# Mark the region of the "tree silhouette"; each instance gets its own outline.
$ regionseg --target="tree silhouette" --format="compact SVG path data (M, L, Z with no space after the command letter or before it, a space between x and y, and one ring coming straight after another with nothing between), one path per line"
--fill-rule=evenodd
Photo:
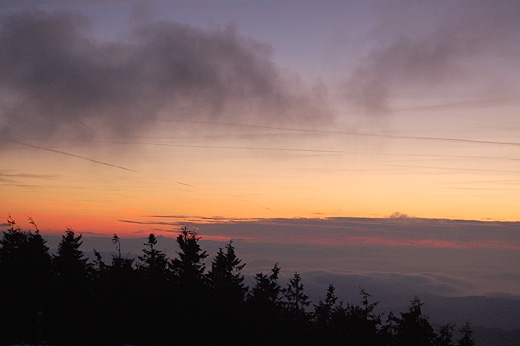
M434 331L427 318L422 313L422 308L423 304L418 297L414 297L410 305L408 312L401 313L401 318L395 317L395 344L405 346L433 346L436 338Z
M304 317L307 315L305 309L310 303L309 297L304 293L304 287L301 281L301 276L296 271L293 276L290 280L283 292L284 299L282 303L285 309L292 314L297 316Z
M112 254L112 261L110 265L104 263L100 254L95 251L95 278L93 286L93 300L90 304L95 315L91 318L90 323L95 325L95 330L92 334L93 344L99 344L108 343L112 345L121 345L127 343L137 343L139 332L139 321L135 317L142 313L140 299L141 286L139 279L139 273L134 267L132 258L122 258L121 253L121 246L120 239L115 233L111 241L116 247L116 254Z
M117 256L120 260L121 256L121 247L119 235L118 237L117 234L113 234L112 241L113 244L116 245L116 249L118 253L118 256Z
M225 251L221 246L217 253L217 254L212 262L211 269L207 275L209 286L213 290L214 297L224 299L230 303L234 303L243 302L247 289L244 284L244 277L241 272L245 265L236 255L231 240L225 247Z
M248 288L244 285L244 277L241 272L245 265L237 256L231 240L224 248L220 247L215 257L212 262L210 271L207 274L207 282L209 290L208 312L213 323L209 323L210 330L214 335L218 335L218 339L214 338L212 342L216 344L228 344L233 340L247 340L242 333L243 329L244 301Z
M81 248L83 243L81 234L77 236L72 229L67 228L58 245L58 250L52 261L55 280L55 294L52 318L49 322L48 328L58 337L60 342L69 343L77 342L86 337L87 331L82 327L88 319L90 306L88 294L90 289L90 271L91 267Z
M161 280L166 278L166 275L168 264L165 253L161 251L156 249L157 239L152 232L147 238L147 242L142 245L146 246L142 249L143 254L137 258L142 262L138 265L138 269L143 272L145 276L146 276L153 281ZM119 255L117 258L121 259L120 252L120 247L118 247ZM119 245L119 240L117 236L115 236L117 239L115 243Z
M458 341L457 345L460 346L474 346L475 342L473 338L473 331L469 322L466 321L463 325L459 330L460 334L461 332L461 337Z
M325 300L320 300L318 305L314 305L314 318L317 325L321 328L326 328L330 324L332 316L334 310L338 308L337 302L338 298L335 294L335 288L333 284L329 284L327 291Z
M9 216L7 221L10 227L3 234L0 244L0 295L0 325L2 329L0 336L0 343L10 343L15 341L26 340L37 342L42 336L42 320L48 312L51 277L51 259L46 242L41 236L35 223L29 219L35 228L35 232L21 230L13 219Z
M29 219L36 231L22 231L9 216L9 226L0 239L0 344L13 344L23 340L37 344L44 339L50 344L77 345L122 344L155 345L200 345L204 344L253 345L443 346L475 346L471 324L466 322L460 330L461 335L456 344L453 339L454 323L441 326L437 335L422 311L423 303L415 296L408 309L398 317L390 311L386 323L381 324L381 315L375 312L378 302L372 302L368 293L361 288L361 302L357 304L338 302L333 284L329 285L325 297L310 311L310 299L305 293L301 276L296 271L284 288L279 283L280 267L276 263L268 274L256 273L251 290L245 286L242 271L245 264L237 257L232 241L220 248L213 259L209 272L205 273L205 260L208 254L200 248L198 233L183 227L176 238L179 249L178 256L170 260L163 251L157 250L157 239L152 233L148 236L137 265L130 259L121 256L121 240L115 233L112 239L115 249L111 263L105 263L100 253L94 250L94 265L90 264L81 249L82 235L77 236L70 228L62 236L56 255L52 256L34 221Z
M280 270L277 262L273 267L270 275L264 274L262 272L255 274L255 285L251 291L248 299L251 303L263 306L269 306L274 307L280 305L280 296L282 289L278 282L278 278Z
M287 330L287 339L284 344L291 342L301 345L308 344L311 340L313 333L310 333L310 325L311 315L305 310L311 303L309 298L304 292L304 286L301 280L301 275L295 272L287 285L282 291L282 296L281 305L283 308L282 314L283 328Z
M175 335L177 343L188 344L205 344L209 342L206 338L206 334L200 332L198 329L200 325L209 325L211 318L211 309L209 303L209 293L206 278L204 261L208 256L207 252L202 250L199 243L200 238L196 232L188 230L187 226L183 226L180 231L176 239L180 251L177 252L177 257L170 261L170 269L172 273L173 295L171 296L174 300L170 303L177 309L177 314L169 324L174 324L182 328L182 333Z
M204 261L208 256L207 252L202 250L199 244L200 238L195 231L188 230L186 226L183 226L177 238L177 242L181 251L178 254L178 258L172 259L171 266L175 277L179 283L186 286L186 289L200 289L205 280L205 266Z
M454 346L453 338L453 334L454 328L455 327L454 323L448 323L446 324L441 326L439 330L439 334L437 338L437 342L436 345L439 346Z
M280 323L281 311L281 298L282 288L278 282L280 268L276 262L269 275L260 272L255 275L255 283L248 295L247 301L248 313L248 323L250 327L249 333L252 339L257 341L257 344L273 344L280 343L280 337L283 327Z
M87 273L89 266L87 263L88 259L84 257L83 251L80 248L82 244L82 235L76 236L73 230L68 227L58 246L58 254L53 256L53 266L55 273L57 279L69 289L79 288L87 277Z
M369 300L370 295L365 290L361 289L360 294L362 298L361 305L348 304L345 310L347 330L348 330L344 338L352 345L367 346L373 346L382 344L382 339L379 334L378 327L381 323L381 318L379 314L375 314L374 310L378 304L378 302L371 303Z

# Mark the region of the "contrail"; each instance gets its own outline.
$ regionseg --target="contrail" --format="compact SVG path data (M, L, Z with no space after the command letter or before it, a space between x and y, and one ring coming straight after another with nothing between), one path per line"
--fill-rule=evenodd
M404 136L394 135L372 134L366 134L361 133L360 136L364 136L379 137L395 139L415 140L428 141L435 141L456 142L474 144L500 145L511 146L515 146L520 147L520 142L510 142L498 141L478 140L461 138L439 137L415 136Z
M413 136L397 135L392 135L372 133L349 131L328 130L296 128L272 126L251 124L230 122L202 121L178 120L173 120L173 122L208 124L232 126L238 126L256 128L302 132L311 133L321 133L336 134L352 136L371 137L406 140L437 141L453 142L475 144L498 145L515 146L520 147L520 142L492 141L461 138L447 137Z
M245 146L230 146L208 145L202 145L180 144L158 143L149 143L143 142L142 144L152 145L156 146L175 147L195 148L212 149L225 149L248 150L271 151L278 151L301 152L328 153L340 154L349 153L353 152L338 150L314 149L288 148L259 147Z
M326 154L370 154L365 152L344 150L323 149L301 148L268 147L242 146L229 146L194 144L168 143L152 142L125 141L96 140L97 143L118 144L137 144L153 146L174 147L196 148L207 149L219 149L242 150L270 151L291 152ZM421 154L401 153L379 153L380 155L391 156L425 157L452 158L467 158L482 159L497 160L520 161L520 158L483 156L461 155ZM185 183L179 183L188 186L193 186ZM491 144L498 144L496 141ZM315 130L307 130L311 132ZM405 138L409 140L413 138Z
M174 181L174 183L185 186L192 187L194 186L192 185L178 181Z
M280 214L279 212L270 208L263 206L259 204L255 204L259 207L269 211L272 212L279 214Z
M520 174L520 172L516 171L505 170L491 169L467 168L445 167L432 166L420 165L403 165L381 164L373 164L376 166L392 167L401 168L407 168L430 169L442 170L459 171L465 171L484 172L505 173Z
M46 151L60 154L81 159L95 163L111 167L120 169L137 173L137 171L132 169L100 161L83 156L70 153L58 150L48 148L36 145L21 142L14 140L9 140L12 142L21 145L31 147L37 149Z

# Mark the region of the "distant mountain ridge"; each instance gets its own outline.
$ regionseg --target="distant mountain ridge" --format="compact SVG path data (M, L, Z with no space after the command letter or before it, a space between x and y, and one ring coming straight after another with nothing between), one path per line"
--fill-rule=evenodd
M446 322L446 315L455 321L469 321L472 325L490 328L498 328L506 330L511 330L520 329L520 301L512 299L481 296L455 297L443 297L430 294L425 294L421 296L421 300L425 302L424 311L426 315L428 315L432 322Z
M433 325L441 325L450 322L456 322L456 329L460 327L464 321L469 321L473 329L476 346L520 346L520 301L515 299L480 296L454 297L443 297L430 294L420 295L421 301L425 304L423 308L425 314ZM393 311L394 313L404 311L403 307L387 307L382 300L381 304L386 311Z

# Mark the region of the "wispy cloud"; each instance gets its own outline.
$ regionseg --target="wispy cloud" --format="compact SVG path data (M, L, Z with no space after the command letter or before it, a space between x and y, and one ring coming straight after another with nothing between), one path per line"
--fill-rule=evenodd
M3 177L25 178L46 179L53 179L57 177L57 175L53 174L48 174L28 173L22 173L6 170L2 171L0 171L0 176Z
M502 1L498 3L486 1L466 1L431 3L426 6L400 1L382 7L380 25L373 33L373 40L378 43L357 66L345 82L345 94L346 98L369 114L386 114L391 112L394 99L401 94L413 95L418 92L435 95L438 90L451 90L455 94L462 92L468 97L480 99L484 96L489 99L507 91L510 74L505 66L515 61L520 48L520 4L516 1ZM498 67L489 57L499 57L504 66Z
M37 188L42 187L42 185L36 184L29 184L27 182L47 180L53 180L59 178L59 175L51 174L26 173L22 173L17 171L5 170L0 170L0 184L29 188ZM25 181L26 183L21 183Z

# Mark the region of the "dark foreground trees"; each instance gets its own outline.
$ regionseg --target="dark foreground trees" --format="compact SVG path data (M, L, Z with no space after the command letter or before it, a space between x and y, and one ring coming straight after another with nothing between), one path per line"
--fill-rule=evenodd
M21 336L27 339L36 340L40 337L43 314L50 305L51 285L52 281L51 270L51 259L46 242L41 236L37 227L35 225L35 231L23 231L17 227L15 222L10 216L7 221L10 227L4 232L0 244L0 338L0 343L7 343L18 341Z
M305 293L301 276L296 272L284 286L279 281L280 267L276 264L268 274L257 273L250 288L246 286L241 272L245 265L237 255L232 241L219 249L207 272L205 259L209 256L200 246L198 234L183 227L176 238L179 250L175 258L169 259L164 252L157 248L157 238L150 233L137 260L121 257L121 240L114 234L115 253L108 262L94 249L95 259L90 264L82 251L82 237L69 228L65 231L55 255L51 256L45 242L34 223L35 231L21 231L12 218L8 218L9 227L3 234L0 245L0 344L5 345L21 342L69 345L339 345L365 346L470 346L475 344L469 323L460 328L461 337L457 340L453 337L454 323L443 326L436 332L422 312L423 303L416 297L411 301L408 311L395 315L389 312L385 323L375 310L377 305L363 289L360 293L360 304L338 302L334 286L330 285L323 299L313 306Z

